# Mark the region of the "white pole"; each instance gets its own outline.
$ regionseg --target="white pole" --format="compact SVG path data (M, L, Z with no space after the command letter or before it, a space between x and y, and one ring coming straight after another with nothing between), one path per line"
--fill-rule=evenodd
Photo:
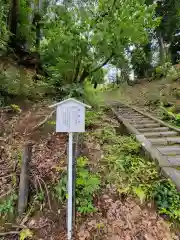
M68 240L72 240L72 213L73 215L72 208L72 191L73 187L72 183L73 175L72 177L73 171L72 172L73 162L73 133L69 133L69 153L68 170L68 204L67 217L68 215L67 222L68 238Z

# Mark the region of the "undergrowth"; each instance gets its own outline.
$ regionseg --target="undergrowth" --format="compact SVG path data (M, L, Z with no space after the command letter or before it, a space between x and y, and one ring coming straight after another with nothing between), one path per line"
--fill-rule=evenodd
M87 214L96 211L96 209L93 204L93 200L96 193L100 186L100 178L99 174L91 173L88 167L88 159L85 157L81 157L77 159L76 178L76 193L75 191L76 199L76 203L77 211L82 214ZM68 199L67 192L67 174L65 173L61 178L57 184L54 189L55 191L55 195L58 199L61 202L65 201L67 197Z
M0 218L3 220L7 219L9 217L14 215L15 211L15 202L17 199L17 195L14 193L12 193L12 194L5 199L6 200L0 201Z
M175 113L171 111L172 110L164 107L161 107L160 110L160 116L162 120L165 120L174 125L178 127L180 127L180 113Z
M133 137L129 136L120 136L116 134L115 127L111 126L106 123L102 122L102 126L94 132L87 133L87 137L92 138L100 144L103 151L104 157L102 161L105 180L110 184L116 185L119 194L128 195L128 194L136 196L140 199L141 203L143 203L146 201L154 200L157 206L158 210L160 214L164 214L171 218L172 220L176 220L180 221L180 193L176 189L176 188L170 179L163 179L159 173L154 162L148 160L140 156L140 146Z

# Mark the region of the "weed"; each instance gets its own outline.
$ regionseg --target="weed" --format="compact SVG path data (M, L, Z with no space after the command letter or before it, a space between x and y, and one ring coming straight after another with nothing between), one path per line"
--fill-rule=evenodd
M90 127L96 124L97 121L99 120L100 114L96 112L92 111L87 111L86 116L85 122L86 126L86 127Z
M32 231L29 230L31 229L25 228L27 229L22 229L20 232L20 240L24 240L30 237L30 239L33 235Z
M62 177L57 184L54 189L55 191L55 195L60 202L61 202L65 201L67 194L67 175L66 175L62 176Z
M35 197L35 198L37 201L42 203L43 201L44 203L45 195L45 194L43 190L39 192L38 192Z
M56 122L54 121L48 121L47 123L50 125L56 125Z
M177 114L172 112L164 107L161 107L160 116L162 119L162 120L166 120L175 125L178 127L180 127L180 113Z
M98 175L96 174L91 173L88 168L88 159L84 157L81 157L77 159L77 164L76 185L76 204L78 212L79 212L83 214L87 214L95 211L96 210L94 206L93 205L93 199L94 195L99 188L100 186L100 179ZM67 197L67 175L64 175L55 187L55 194L59 201L63 202Z
M17 198L17 195L15 194L11 194L8 198L1 202L0 203L0 216L4 218L5 218L9 215L12 215L14 212L14 202Z
M13 111L17 113L21 113L22 110L21 109L18 105L14 104L12 104L10 105Z
M155 183L153 187L153 195L160 213L169 216L173 219L179 220L180 222L180 193L178 192L177 191L175 186L170 180L166 179L162 181L160 181Z

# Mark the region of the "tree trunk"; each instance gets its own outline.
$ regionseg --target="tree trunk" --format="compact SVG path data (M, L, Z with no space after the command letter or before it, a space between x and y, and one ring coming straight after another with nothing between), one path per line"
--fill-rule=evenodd
M159 34L158 39L160 51L160 64L163 65L165 63L166 53L164 44L162 36L160 32L159 32L158 36Z
M87 77L88 77L90 73L88 73L90 72L86 70L88 69L84 69L81 76L80 77L79 83L83 83L86 78Z
M36 49L38 52L40 47L41 33L41 25L40 23L41 19L41 15L40 11L41 12L43 7L43 3L42 0L38 0L36 11L36 13L35 13L33 22L36 28Z
M11 35L9 41L9 46L13 48L16 48L17 33L18 27L18 22L19 6L19 0L12 0L12 1L9 12L9 22L8 22L10 33L11 31Z
M96 89L98 85L98 83L96 81L94 84L94 89Z

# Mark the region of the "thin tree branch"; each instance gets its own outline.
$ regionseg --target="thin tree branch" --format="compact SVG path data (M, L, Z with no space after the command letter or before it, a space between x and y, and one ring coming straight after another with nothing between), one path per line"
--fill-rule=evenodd
M76 67L75 72L73 79L73 82L76 82L77 79L80 71L81 62L82 58L78 59L78 62Z
M103 62L97 67L90 71L90 73L93 73L97 71L107 64L111 59L113 57L113 53L111 53L111 55Z

